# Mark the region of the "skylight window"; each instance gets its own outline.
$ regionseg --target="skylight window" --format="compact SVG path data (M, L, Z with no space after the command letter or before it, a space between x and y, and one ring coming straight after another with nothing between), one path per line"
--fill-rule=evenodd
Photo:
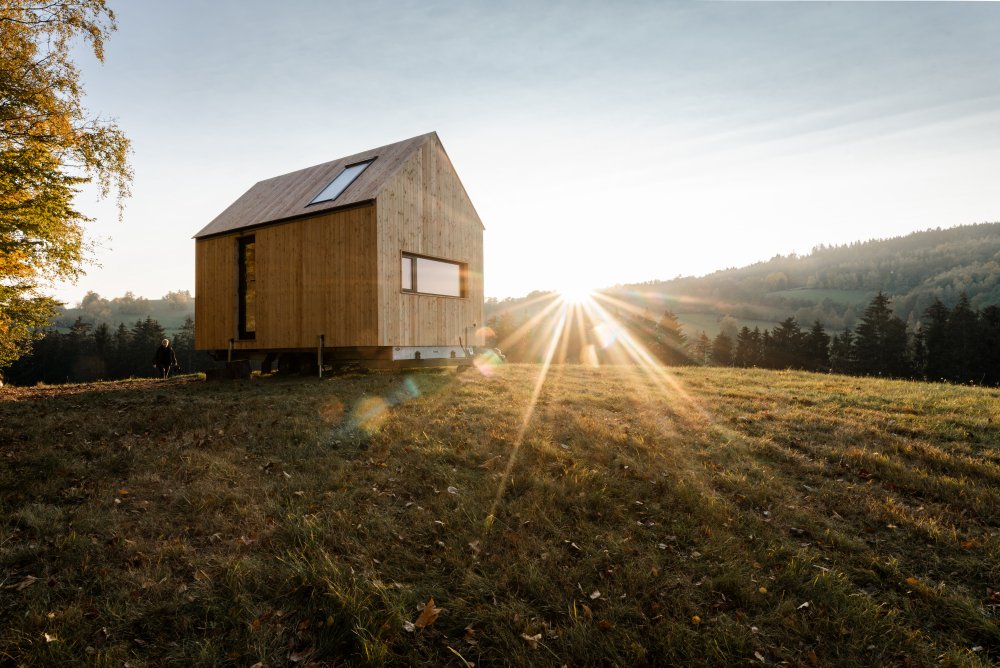
M313 204L336 200L374 160L373 158L364 162L358 163L346 167L308 204Z

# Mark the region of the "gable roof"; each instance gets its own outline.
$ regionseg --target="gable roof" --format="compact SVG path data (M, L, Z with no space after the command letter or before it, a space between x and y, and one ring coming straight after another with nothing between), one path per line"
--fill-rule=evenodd
M195 235L196 239L229 232L258 225L350 206L374 200L380 191L414 151L431 139L439 141L435 132L429 133L258 182ZM336 199L309 205L311 201L347 166L376 158Z

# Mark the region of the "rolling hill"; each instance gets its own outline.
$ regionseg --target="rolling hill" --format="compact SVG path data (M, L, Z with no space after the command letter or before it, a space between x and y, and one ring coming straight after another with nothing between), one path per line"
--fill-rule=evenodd
M698 314L777 322L791 315L805 325L819 319L828 329L838 330L853 325L872 297L881 290L892 298L894 313L912 325L917 322L926 308L937 298L951 308L964 291L975 309L1000 303L1000 222L918 232L901 237L860 242L843 246L817 247L809 255L780 256L746 267L715 272L708 275L613 288L607 293L639 305L657 304L674 310L683 322Z
M818 319L831 331L853 326L869 301L879 290L892 297L894 313L913 326L935 298L952 307L964 291L975 309L1000 303L1000 223L986 223L923 231L896 238L865 241L842 246L819 246L807 255L778 256L746 267L726 269L699 277L687 277L618 286L601 291L606 297L656 315L669 308L677 315L690 339L702 330L714 337L724 316L732 316L738 326L769 328L791 315L805 326ZM531 315L541 307L531 305L535 294L521 299L492 300L487 303L487 317L507 312Z

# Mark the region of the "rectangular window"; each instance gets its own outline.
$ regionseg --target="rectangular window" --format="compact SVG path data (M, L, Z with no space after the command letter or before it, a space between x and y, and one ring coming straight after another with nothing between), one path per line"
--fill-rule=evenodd
M255 251L255 236L246 236L238 239L238 327L240 339L255 339L256 284Z
M314 204L322 202L336 200L376 158L370 160L345 167L309 204Z
M402 291L456 297L464 297L466 266L461 263L434 259L406 254L402 255Z

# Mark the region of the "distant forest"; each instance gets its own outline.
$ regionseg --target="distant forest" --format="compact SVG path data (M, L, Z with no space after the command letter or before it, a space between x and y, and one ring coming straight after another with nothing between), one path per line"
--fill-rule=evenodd
M50 327L40 331L29 353L5 369L0 369L0 380L19 385L33 385L40 382L51 384L154 376L151 357L163 338L170 338L183 373L203 371L217 365L208 355L194 351L194 299L188 290L169 292L160 299L147 299L127 292L122 296L109 299L91 291L74 307L60 309Z
M694 312L776 322L790 316L801 322L819 321L832 330L856 325L868 301L879 291L891 297L893 313L914 328L927 308L937 300L951 308L964 293L973 309L1000 304L1000 223L987 223L918 232L901 237L835 246L816 246L809 255L780 256L739 269L727 269L703 276L619 286L606 292L633 304L668 309L678 314Z
M522 322L505 313L489 317L490 345L500 348L510 362L542 362L551 356L554 362L607 363L645 363L646 356L670 366L725 366L807 370L815 372L966 383L994 386L1000 384L1000 306L992 305L978 311L963 294L951 310L937 300L924 311L916 328L911 329L891 308L891 299L879 292L864 308L857 325L832 334L818 320L806 327L790 316L771 329L737 327L735 318L728 318L714 339L703 332L688 338L675 314L668 310L657 318L648 310L623 309L616 312L613 325L592 321L582 327L576 324L586 322L582 307L566 305L564 326L553 324L564 318L560 308L546 317ZM558 296L550 295L549 303L557 302Z
M53 324L56 329L65 332L78 322L95 327L105 323L114 330L123 324L131 327L137 319L153 318L167 333L180 332L184 326L186 320L194 317L194 299L188 290L169 292L160 299L149 299L137 296L128 291L122 296L109 299L91 291L87 293L76 307L60 309Z
M777 256L768 261L702 276L618 286L602 291L598 297L629 334L667 364L717 364L787 368L996 384L997 317L1000 304L1000 222L918 232L897 238L815 248L808 256ZM94 380L150 375L153 350L162 336L172 338L184 371L200 371L213 365L209 357L193 352L193 297L180 290L151 301L129 293L111 300L89 292L76 307L62 310L51 328L40 333L31 353L0 373L6 381L23 384ZM544 358L547 336L546 323L533 321L557 296L537 291L521 299L486 300L486 316L493 333L489 344L503 348L510 361L534 361ZM560 354L565 361L583 360L589 350L594 361L612 361L613 353L594 342L600 336L573 328L560 344ZM869 335L875 302L883 328ZM873 363L867 350L880 350L882 362ZM872 349L871 335L881 342Z
M188 317L178 332L170 334L155 320L148 316L144 319L136 320L131 327L121 324L115 329L103 322L95 327L79 318L64 332L57 329L46 330L33 344L31 351L3 371L2 379L15 385L53 384L130 378L156 377L152 361L156 349L164 338L169 338L178 360L180 373L192 373L216 367L217 363L204 353L196 352L194 348L194 320Z

